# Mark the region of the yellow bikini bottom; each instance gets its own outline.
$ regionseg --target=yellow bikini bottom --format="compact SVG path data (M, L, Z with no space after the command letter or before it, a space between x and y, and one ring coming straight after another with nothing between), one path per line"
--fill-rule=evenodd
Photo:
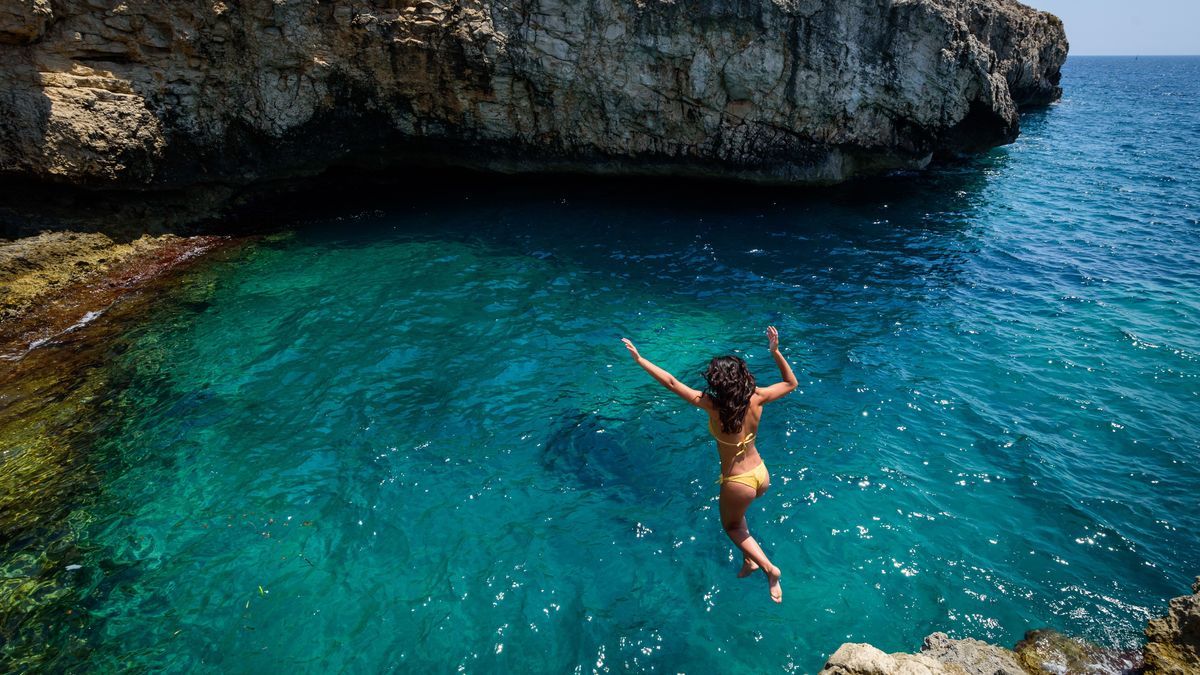
M730 476L719 476L716 482L721 485L727 482L736 482L751 487L757 491L767 480L768 474L765 463L761 463L753 469L747 472Z

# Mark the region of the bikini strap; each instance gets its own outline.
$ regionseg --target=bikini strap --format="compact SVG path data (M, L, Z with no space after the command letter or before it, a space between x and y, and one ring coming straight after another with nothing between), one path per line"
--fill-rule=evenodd
M718 443L728 445L733 445L738 447L742 447L752 442L755 438L755 434L751 433L740 441L736 442L729 442L721 440L717 435L716 431L712 425L712 420L710 417L709 429L710 433Z

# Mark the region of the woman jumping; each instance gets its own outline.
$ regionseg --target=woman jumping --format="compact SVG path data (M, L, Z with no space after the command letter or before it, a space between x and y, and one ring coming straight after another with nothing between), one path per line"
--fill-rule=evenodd
M772 564L749 532L745 514L752 501L765 493L770 484L769 475L754 443L764 405L793 391L798 384L789 364L778 350L778 330L770 325L766 332L771 353L780 371L783 381L764 388L755 387L755 380L742 359L732 356L712 358L704 375L708 385L703 392L688 387L666 371L642 357L629 339L622 340L636 362L657 381L688 402L706 411L709 418L708 429L716 440L721 468L719 506L721 521L726 533L742 552L743 566L737 577L744 578L761 568L767 576L772 600L782 602L781 570Z

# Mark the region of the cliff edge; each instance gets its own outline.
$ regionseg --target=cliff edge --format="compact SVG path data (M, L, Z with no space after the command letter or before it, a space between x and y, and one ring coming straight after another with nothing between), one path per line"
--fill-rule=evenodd
M767 183L830 183L861 175L926 166L933 156L973 152L1012 141L1018 133L1018 108L1057 100L1067 44L1060 20L1011 0L448 0L124 0L0 0L0 176L120 189L175 188L207 183L238 185L319 172L331 166L459 166L507 172L544 171L707 176Z

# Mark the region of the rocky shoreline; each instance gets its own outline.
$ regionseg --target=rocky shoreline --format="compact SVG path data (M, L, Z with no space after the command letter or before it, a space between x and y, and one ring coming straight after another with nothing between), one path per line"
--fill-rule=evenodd
M103 233L46 232L36 235L0 243L0 358L12 360L66 332L82 327L122 297L198 257L235 241L227 236L144 235L123 242Z
M1019 132L1019 110L1055 102L1068 46L1061 20L1012 0L703 0L685 5L658 0L623 3L568 0L344 0L156 1L28 0L0 5L0 227L8 235L46 229L109 232L111 222L140 234L173 230L227 214L243 203L329 171L349 168L386 174L443 167L502 173L552 173L716 179L775 185L819 185L925 167L936 157L951 157L1011 142ZM10 354L71 327L140 281L217 244L213 239L157 235L119 242L106 235L57 233L0 244L0 353Z
M1200 576L1192 584L1192 594L1171 599L1166 616L1149 621L1145 630L1147 642L1141 651L1124 652L1105 649L1091 643L1046 629L1031 631L1011 650L974 639L952 639L943 633L935 633L925 638L922 648L918 653L886 653L866 643L845 643L834 652L820 674L825 675L1082 675L1092 673L1117 675L1139 673L1147 675L1200 675Z
M506 173L556 172L715 178L772 185L823 185L927 166L936 158L982 151L1017 138L1021 109L1055 102L1068 47L1062 21L1012 0L703 0L694 3L545 0L335 0L323 3L281 0L98 3L90 0L32 0L0 4L0 180L64 192L27 210L5 203L0 209L33 223L62 221L49 204L67 194L107 194L112 207L84 209L102 221L126 220L122 208L191 223L221 212L252 188L348 166L389 172L398 167L452 167ZM239 240L213 235L142 234L125 239L102 233L57 231L0 242L0 358L16 361L35 348L82 327L120 299L193 260ZM1092 673L1200 674L1200 577L1191 595L1172 599L1166 616L1149 622L1142 651L1116 652L1048 630L1031 631L1012 649L934 632L917 653L886 653L868 644L843 643L820 671L826 675ZM50 445L12 485L50 466L69 467L67 450Z

